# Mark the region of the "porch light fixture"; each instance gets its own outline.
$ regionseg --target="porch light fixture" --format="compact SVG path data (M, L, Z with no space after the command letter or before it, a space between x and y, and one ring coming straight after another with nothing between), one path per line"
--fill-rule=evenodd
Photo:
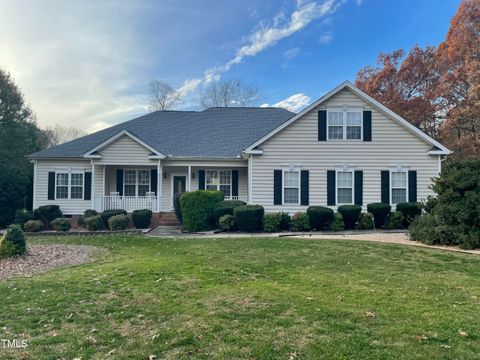
M192 179L195 179L195 174L196 173L192 172Z
M163 177L165 179L167 179L167 174L168 173L164 172Z

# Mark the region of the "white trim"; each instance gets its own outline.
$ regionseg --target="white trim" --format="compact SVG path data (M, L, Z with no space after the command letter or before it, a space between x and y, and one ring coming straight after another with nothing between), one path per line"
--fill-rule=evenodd
M107 195L105 194L106 186L106 167L107 166L103 165L103 179L102 192L102 196L103 196ZM92 188L94 188L93 186L93 182L92 184Z
M148 189L147 193L152 191L151 186L151 168L146 169L136 168L124 168L123 171L123 195L126 196L133 196L137 197L148 196L146 195L139 195L139 191L138 190L140 185L141 185L143 186L147 184L140 184L139 181L139 171L144 171L148 172ZM125 186L128 185L134 185L132 184L126 184L125 180L126 172L127 171L135 171L135 195L125 195ZM158 173L157 176L158 178Z
M37 162L36 160L32 160L34 164L33 183L33 191L32 198L33 196L32 203L32 209L36 209L36 194L37 176Z
M69 169L71 170L55 170L55 181L54 196L54 200L81 200L85 200L85 171L76 169L75 170ZM73 199L71 196L72 183L71 176L73 174L82 174L82 197L80 198L75 198ZM67 174L67 185L59 185L62 187L67 187L67 197L65 198L57 198L57 174ZM79 187L81 186L75 185L75 187Z
M282 205L300 205L301 203L301 172L300 168L296 167L292 167L294 168L283 168L282 171ZM285 172L297 172L298 174L298 201L295 203L286 203L285 200L285 192L284 194L285 186Z
M340 169L336 169L335 172L335 203L337 206L346 205L355 205L355 170L349 167L349 168ZM351 173L352 175L352 185L351 190L352 188L352 202L348 203L340 203L338 200L338 174L339 172L346 173Z
M187 187L186 191L190 192L191 190L191 179L192 175L191 166L190 164L188 167L188 172L187 183Z
M173 209L174 209L173 199L174 197L174 182L173 180L174 176L184 176L186 179L187 182L188 173L171 173L170 176L170 208ZM187 185L186 183L185 185Z
M93 158L91 161L91 200L91 209L95 209L95 204L94 200L95 194L94 195L95 183L95 166Z
M248 179L248 187L247 191L248 197L248 204L252 204L253 188L253 155L249 155L248 160L248 171L247 175Z
M326 107L327 114L326 121L326 141L333 142L337 141L341 142L345 141L352 142L359 142L363 141L363 108L359 107L354 107L345 106L341 107ZM329 115L328 117L329 112L342 112L342 129L343 127L342 139L330 139L329 136ZM360 129L361 131L359 139L347 139L347 112L360 112Z
M447 155L452 152L444 146L411 124L406 120L383 105L356 87L350 81L345 81L323 96L308 106L300 112L259 140L245 149L245 152L248 153L261 144L297 120L310 111L314 109L340 91L345 88L349 89L361 98L392 118L394 120L412 133L431 145L438 147L442 153L442 154Z
M409 202L409 171L407 167L401 166L394 169L390 169L389 172L389 190L390 204L391 206L395 206L399 203L393 203L393 195L392 178L392 174L393 172L397 173L402 172L400 173L405 173L406 179L406 185L405 192L406 190L405 198L405 202ZM403 189L401 188L395 188L398 189Z
M232 197L233 188L232 173L232 169L218 168L205 168L205 190L208 190L207 187L208 186L207 181L207 172L210 171L216 171L218 176L218 178L217 191L221 191L220 188L221 185L228 185L230 186L230 195L228 196ZM228 184L224 183L222 184L220 181L220 172L223 171L228 171L230 174L230 183Z
M160 158L161 159L165 158L165 156L152 147L150 146L128 131L124 129L90 150L85 153L84 156L86 158L92 158L90 157L98 158L102 156L93 153L111 143L118 139L122 136L128 136L133 140L137 142L149 150L156 154L156 157L151 157L154 159ZM149 158L153 155L150 155Z
M161 164L161 160L158 160L157 169L157 208L158 212L161 212L162 208L163 192L163 168Z

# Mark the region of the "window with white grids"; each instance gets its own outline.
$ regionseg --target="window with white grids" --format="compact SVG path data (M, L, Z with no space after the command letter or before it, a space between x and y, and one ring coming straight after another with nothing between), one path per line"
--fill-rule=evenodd
M328 139L332 140L339 139L337 140L342 140L344 136L343 133L343 112L341 111L328 111Z
M124 196L145 196L150 190L150 170L133 170L129 169L124 171Z
M391 171L391 194L392 204L395 205L395 204L407 202L407 189L408 185L407 180L407 171Z
M83 199L84 177L84 173L56 172L55 197L57 199Z
M337 204L353 204L353 171L337 171Z
M146 193L150 191L150 171L148 170L139 170L137 171L138 183L138 192L137 190L138 195L136 196L146 196Z
M231 170L206 170L206 190L219 190L224 192L224 195L228 197L231 196L232 181Z
M355 139L357 140L361 139L362 126L362 113L359 111L347 111L346 114L346 137L349 141L351 139Z
M328 140L362 140L362 110L339 110L332 109L327 111L327 126Z
M68 199L69 189L69 173L57 173L56 176L56 199Z
M289 171L285 170L283 173L283 200L284 204L299 204L300 194L300 171Z
M69 175L71 176L71 199L83 199L84 176L84 174L82 173L73 173Z

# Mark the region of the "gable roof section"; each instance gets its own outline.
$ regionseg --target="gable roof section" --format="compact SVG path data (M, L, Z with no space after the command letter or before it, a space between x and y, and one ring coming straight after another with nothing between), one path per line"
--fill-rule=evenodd
M80 138L30 155L31 159L54 158L83 158L87 154L88 158L98 157L96 150L105 146L123 131L146 147L151 148L153 153L172 158L209 158L214 159L239 158L246 147L277 128L295 114L280 108L231 108L210 108L200 112L192 111L157 111Z
M251 153L256 151L255 148L294 122L298 119L324 102L345 88L347 88L362 99L385 114L412 133L424 141L437 149L433 151L429 151L430 154L447 155L451 153L450 150L438 142L397 114L392 111L358 88L348 81L347 80L308 106L303 110L263 137L259 140L253 143L245 149L245 153Z

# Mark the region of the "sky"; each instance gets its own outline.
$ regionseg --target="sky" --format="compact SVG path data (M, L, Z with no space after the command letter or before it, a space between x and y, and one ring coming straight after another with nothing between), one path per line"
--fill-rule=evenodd
M180 109L193 109L196 92L213 80L238 79L262 88L262 106L279 106L298 111L345 80L354 81L357 71L367 65L375 65L378 54L401 48L408 50L416 45L422 46L435 45L444 40L450 21L461 0L219 0L154 0L150 1L110 0L55 1L47 0L0 0L0 67L10 73L23 92L26 100L36 114L40 127L56 125L73 126L92 132L149 112L148 82L154 79L165 81L185 95L185 101Z

